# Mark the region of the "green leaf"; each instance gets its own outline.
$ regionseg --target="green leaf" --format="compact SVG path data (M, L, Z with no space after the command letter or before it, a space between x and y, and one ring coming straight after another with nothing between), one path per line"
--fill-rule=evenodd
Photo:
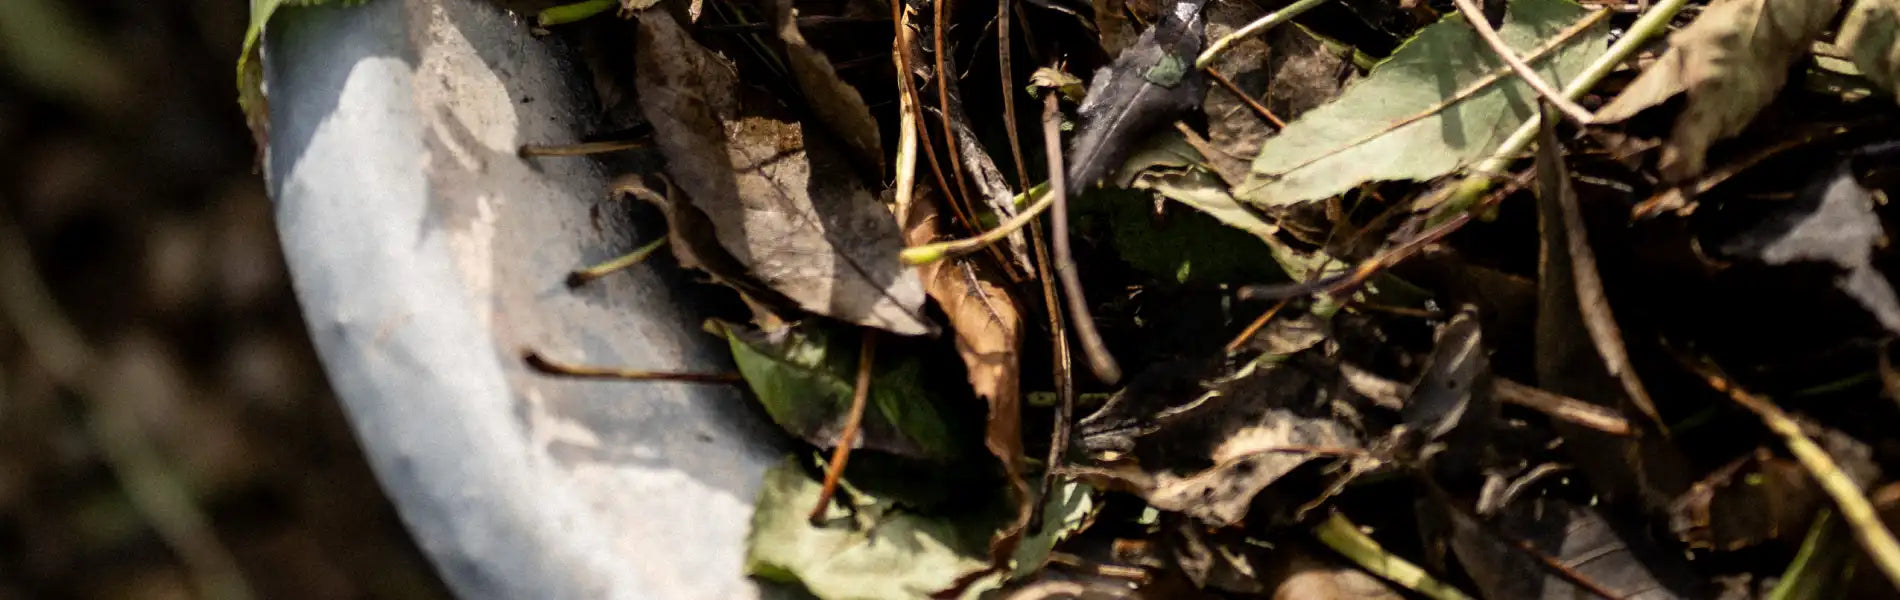
M715 320L707 322L708 330L726 337L739 371L770 417L786 431L818 447L834 447L851 403L858 364L857 330L805 321L776 331L757 331ZM902 352L902 347L886 343L877 354L858 447L914 458L945 461L957 458L967 446L958 426L939 407L978 404L944 398L951 385L924 385L922 358Z
M1109 232L1118 256L1132 267L1158 280L1176 284L1253 282L1281 277L1272 259L1273 252L1257 238L1197 211L1175 211L1161 224L1151 215L1153 196L1149 193L1107 188L1089 190L1077 204L1078 227Z
M1306 113L1263 145L1248 177L1236 190L1237 198L1260 205L1288 205L1330 197L1368 181L1426 179L1441 176L1489 155L1521 124L1536 114L1536 93L1514 76L1459 16L1451 16L1422 30L1361 81L1349 87L1336 101ZM1605 50L1607 30L1600 22L1573 32L1569 30L1587 16L1585 10L1569 0L1515 0L1499 34L1547 80L1562 86Z
M277 9L286 6L316 6L330 4L354 5L363 3L369 0L250 0L250 22L245 33L236 67L236 76L239 104L256 143L261 147L267 139L268 119L267 104L262 87L263 77L259 43L267 25Z
M1704 171L1706 151L1715 141L1740 133L1783 87L1791 63L1806 55L1812 41L1822 34L1838 11L1840 0L1716 0L1694 21L1670 37L1670 49L1595 116L1598 122L1622 121L1685 92L1687 101L1662 149L1658 167L1667 181L1683 181Z
M1861 74L1890 94L1900 95L1900 41L1895 30L1900 29L1900 0L1857 0L1847 11L1837 37L1837 44L1847 50Z
M1038 571L1045 564L1056 545L1078 533L1090 523L1098 506L1094 498L1094 489L1087 484L1073 481L1064 481L1053 487L1044 503L1042 527L1024 538L1013 555L1012 577L1023 577Z
M1172 200L1188 205L1228 226L1251 234L1264 243L1270 256L1290 280L1308 280L1343 271L1348 263L1328 259L1324 252L1308 252L1293 248L1276 235L1280 228L1232 197L1227 187L1217 176L1200 169L1181 171L1156 170L1143 173L1135 181L1135 187L1150 190Z
M820 484L807 476L795 459L788 459L765 473L747 541L746 572L762 579L800 585L822 600L889 600L923 598L952 586L961 577L987 568L987 540L1002 520L990 512L976 511L955 518L920 514L903 509L892 501L854 492L855 512L833 504L824 526L814 527L808 522L806 513L818 500Z

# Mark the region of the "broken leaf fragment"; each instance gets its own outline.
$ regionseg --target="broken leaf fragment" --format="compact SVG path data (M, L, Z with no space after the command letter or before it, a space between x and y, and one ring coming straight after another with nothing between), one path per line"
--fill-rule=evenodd
M820 448L835 446L852 399L857 363L855 335L843 335L813 321L790 325L775 331L754 331L738 325L715 320L707 323L708 330L725 337L741 374L770 417L784 430ZM947 405L939 389L925 384L922 359L888 350L879 354L857 447L928 460L948 461L959 457L963 446L956 435L957 426L939 407Z
M728 280L749 276L790 301L797 309L904 335L929 334L936 328L920 314L925 292L915 273L895 259L903 246L895 218L855 174L845 153L823 127L810 126L788 115L770 95L741 84L737 68L696 42L664 11L639 12L640 34L636 46L636 86L644 113L654 127L656 144L667 159L667 171L689 198L683 199L703 214L719 247L747 272L736 274L714 273Z
M855 512L834 505L828 517L833 521L856 519L857 526L830 525L816 528L808 522L805 511L817 501L821 484L807 476L795 459L787 459L766 472L747 539L746 572L758 578L798 585L822 600L903 600L922 598L951 587L958 579L988 567L984 549L995 522L980 511L951 517L924 514L902 508L892 501L855 493Z
M1329 197L1370 181L1435 179L1489 155L1524 122L1536 114L1537 95L1499 60L1460 17L1452 16L1425 28L1332 102L1308 112L1263 144L1248 179L1234 191L1241 200L1264 205L1296 204ZM1597 16L1568 0L1515 0L1499 33L1546 81L1568 82L1605 50L1608 29Z
M1840 8L1840 0L1714 0L1694 22L1670 36L1670 50L1595 115L1598 122L1621 122L1680 93L1687 93L1686 103L1664 145L1658 165L1666 181L1679 182L1701 173L1706 167L1706 153L1713 142L1739 134L1784 86L1790 65L1807 54L1811 43L1824 31Z

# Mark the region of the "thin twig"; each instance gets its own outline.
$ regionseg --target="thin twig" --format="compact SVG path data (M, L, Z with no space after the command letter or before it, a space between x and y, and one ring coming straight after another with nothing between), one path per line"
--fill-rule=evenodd
M1327 1L1328 0L1300 0L1273 13L1266 15L1227 35L1223 36L1210 45L1197 59L1195 64L1196 68L1207 69L1223 53L1231 46L1246 38L1257 34L1278 25L1289 21L1303 13Z
M643 148L647 145L644 141L626 140L590 142L571 144L556 144L552 145L530 144L521 146L516 154L521 157L563 157L584 156Z
M626 269L643 261L653 253L666 245L669 238L662 237L625 255L591 266L571 272L567 278L566 283L569 287L577 287L610 274Z
M1563 95L1519 57L1499 35L1473 0L1453 0L1479 36L1495 53L1531 87L1573 121L1581 125L1589 124L1593 117L1591 113ZM1600 14L1608 13L1599 9Z
M28 354L62 387L71 391L84 402L87 433L118 481L132 507L188 570L201 597L217 600L246 600L255 594L230 550L219 540L205 514L134 414L121 401L133 398L115 378L98 376L90 370L98 355L60 309L33 263L22 232L4 216L0 216L0 316L19 336Z
M1867 551L1869 557L1895 588L1900 591L1900 543L1886 527L1860 487L1838 466L1827 452L1802 432L1799 424L1768 399L1753 395L1707 365L1691 365L1697 368L1711 387L1729 396L1731 400L1757 415L1771 431L1781 437L1791 453L1807 469L1824 491L1833 499L1854 536Z
M1011 51L1010 18L1011 0L998 0L998 48L1000 64L1000 77L1002 97L1004 108L1004 126L1018 177L1018 185L1026 188L1030 185L1026 165L1025 157L1020 140L1016 118L1015 101L1017 90L1013 80L1013 64Z
M1634 430L1628 421L1614 411L1605 407L1519 383L1500 377L1494 377L1492 381L1492 391L1501 401L1538 411L1552 418L1597 430L1611 435L1629 436L1634 434Z
M718 384L743 384L743 378L738 373L696 373L662 372L576 364L549 359L535 350L525 350L522 355L523 360L532 368L545 374L569 377L618 380Z
M940 120L950 164L952 177L956 186L957 193L952 199L951 205L965 207L972 217L976 214L962 165L958 141L952 122L952 114L948 88L953 74L948 70L945 39L948 26L947 15L949 0L934 0L932 4L934 19L933 25L935 72L940 112ZM975 219L969 218L966 225L974 231L981 229ZM895 3L902 3L897 0L891 0Z
M1466 212L1485 196L1498 179L1530 144L1537 134L1541 118L1533 114L1485 160L1471 169L1469 175L1429 198L1419 209L1442 203L1433 220L1445 220L1455 214ZM1635 21L1617 41L1573 79L1562 91L1562 97L1575 101L1647 43L1649 39L1665 30L1669 22L1686 4L1688 0L1661 0ZM1595 15L1602 16L1606 12L1598 11Z
M895 37L894 42L898 72L899 94L908 100L907 105L914 125L911 129L918 138L918 145L922 147L939 190L943 190L947 197L951 193L933 144L924 128L921 95L914 79L915 74L910 64L911 52L915 45L911 36L910 15L904 9L907 3L900 1L891 1ZM962 211L960 206L951 202L952 212L964 227L974 229L974 224L970 216Z
M1121 379L1121 370L1101 339L1091 316L1071 252L1066 201L1067 194L1060 138L1061 116L1058 93L1051 92L1046 95L1043 116L1043 135L1049 171L1049 196L1053 199L1052 238L1056 273L1064 287L1067 304L1080 345L1092 371L1102 383L1113 385Z
M1269 109L1246 93L1233 81L1213 66L1210 66L1203 70L1208 74L1218 83L1242 101L1259 116L1273 125L1276 130L1286 129L1287 124Z
M836 492L856 438L859 433L871 383L876 343L876 334L874 329L865 328L862 334L857 374L850 408L828 464L818 499L807 519L814 526L820 526L833 496Z
M1281 298L1277 303L1263 313L1244 330L1229 342L1224 349L1225 353L1232 354L1254 337L1281 310L1290 303L1291 298Z

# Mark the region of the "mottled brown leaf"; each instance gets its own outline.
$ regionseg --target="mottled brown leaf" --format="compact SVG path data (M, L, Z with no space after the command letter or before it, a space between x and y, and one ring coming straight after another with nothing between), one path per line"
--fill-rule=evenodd
M639 13L640 34L636 46L637 89L646 118L653 124L657 145L667 158L667 171L709 222L721 249L750 271L746 274L791 300L799 309L905 335L927 334L935 329L920 313L924 292L916 275L895 258L903 247L896 221L856 176L844 154L824 132L784 115L777 100L741 84L734 67L694 41L664 10Z
M1297 25L1286 25L1232 45L1210 66L1282 121L1289 121L1335 98L1355 73L1349 56L1340 53ZM1245 173L1249 160L1258 155L1261 143L1277 129L1225 86L1210 85L1202 108L1207 118L1207 140L1236 164L1230 172ZM1249 2L1216 2L1207 8L1206 36L1212 40L1229 34L1265 14L1259 5Z
M1704 171L1707 150L1714 142L1740 133L1785 84L1790 65L1807 53L1810 43L1822 33L1841 6L1839 0L1714 0L1694 22L1670 36L1670 49L1616 98L1595 115L1598 122L1624 121L1679 94L1687 93L1687 101L1663 147L1659 166L1667 182L1681 182Z

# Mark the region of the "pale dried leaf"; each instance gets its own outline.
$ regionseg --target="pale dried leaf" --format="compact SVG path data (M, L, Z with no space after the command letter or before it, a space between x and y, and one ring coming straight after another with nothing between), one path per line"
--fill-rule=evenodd
M1694 22L1670 36L1670 49L1616 98L1595 115L1598 122L1624 121L1683 92L1688 99L1663 148L1659 165L1666 181L1680 182L1704 171L1707 150L1714 142L1740 133L1783 87L1790 65L1807 53L1810 43L1822 33L1841 6L1839 0L1714 0Z
M697 43L663 10L639 13L640 33L636 43L637 90L670 174L709 221L722 249L767 287L784 295L803 310L904 335L928 334L935 329L920 313L924 292L916 274L896 260L903 243L893 217L855 176L841 152L821 134L777 112L776 100L739 85L735 68Z

